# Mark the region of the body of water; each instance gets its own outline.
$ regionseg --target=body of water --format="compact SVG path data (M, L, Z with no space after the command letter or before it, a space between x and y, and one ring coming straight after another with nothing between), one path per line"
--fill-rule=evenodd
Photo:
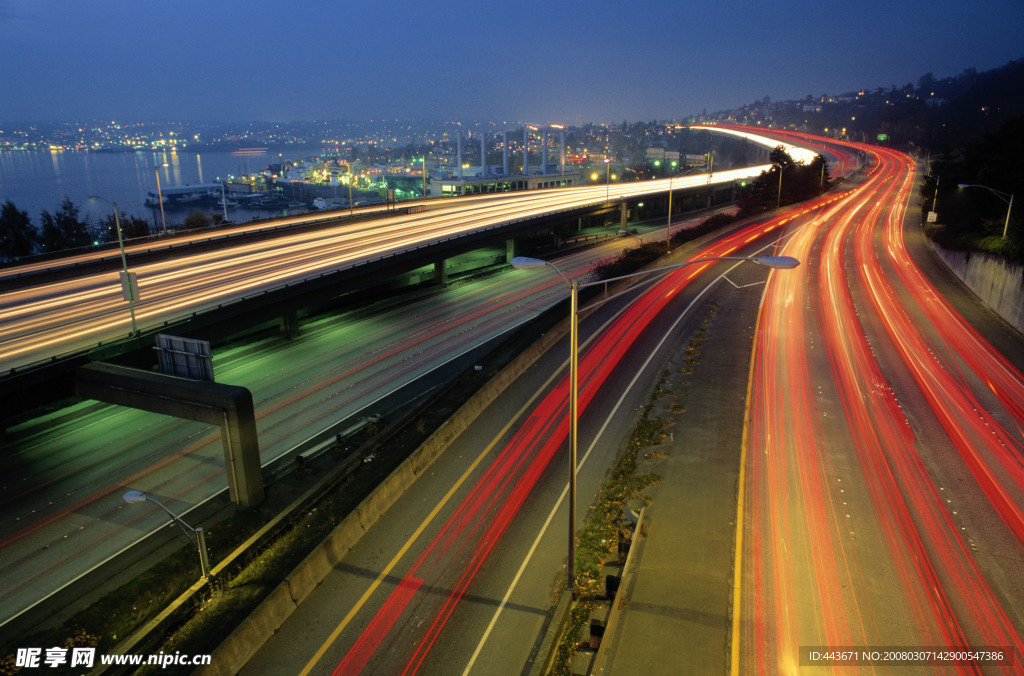
M279 148L264 148L201 152L140 151L134 152L41 151L0 151L0 204L9 199L19 210L27 212L33 224L39 227L41 211L56 212L65 196L80 208L80 215L102 218L111 212L110 205L98 200L89 200L90 196L97 195L118 205L121 211L148 220L155 230L160 227L160 212L145 205L148 194L157 192L157 172L161 188L221 182L229 176L238 176L262 171L267 165L317 156L320 148L300 148L290 146ZM229 220L240 222L277 214L228 208ZM168 226L181 225L188 211L179 209L164 211ZM212 213L223 213L220 208L203 210Z

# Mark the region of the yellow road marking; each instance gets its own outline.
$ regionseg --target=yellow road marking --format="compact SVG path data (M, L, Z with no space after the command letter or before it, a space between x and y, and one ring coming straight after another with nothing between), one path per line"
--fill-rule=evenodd
M516 413L466 470L445 495L436 505L347 614L302 670L298 676L307 676L312 669L377 589L444 506L453 496L498 442L521 416L532 406L534 402L548 387L561 371L560 367L547 380Z
M754 336L748 380L743 429L741 437L741 451L738 487L736 527L736 540L734 568L732 615L730 676L738 676L739 667L742 577L742 557L744 542L743 530L745 503L744 499L745 489L745 472L753 378L759 327L763 310L763 297L754 329ZM767 293L767 284L763 293Z

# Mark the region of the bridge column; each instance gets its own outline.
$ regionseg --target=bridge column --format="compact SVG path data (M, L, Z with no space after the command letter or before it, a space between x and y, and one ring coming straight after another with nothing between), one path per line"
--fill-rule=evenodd
M448 282L446 268L444 259L434 262L434 278L437 283L443 287L446 287Z
M628 206L626 201L622 201L620 205L620 224L619 231L626 231L628 223Z
M291 310L283 314L279 319L279 326L281 334L286 338L290 340L299 336L299 324L296 310Z
M511 238L506 241L505 252L505 261L506 263L512 260L517 254L517 242L515 238Z

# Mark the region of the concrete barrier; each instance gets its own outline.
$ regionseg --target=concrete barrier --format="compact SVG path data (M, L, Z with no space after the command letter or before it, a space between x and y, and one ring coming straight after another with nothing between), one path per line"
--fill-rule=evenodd
M638 541L644 522L646 507L640 510L637 522L631 535L629 551L623 565L621 577L616 586L616 592L611 601L611 608L604 629L604 636L612 637L621 614L621 607L620 600L626 596L631 588L633 579L637 574L637 563L636 559ZM606 649L610 642L602 641L591 665L591 674L605 674L605 661L607 657Z
M481 391L455 413L408 458L397 468L311 553L294 570L248 618L220 644L212 654L211 664L196 671L199 676L225 676L238 673L259 648L273 635L296 608L396 500L440 455L506 387L568 331L568 322L564 321L537 341L485 385Z
M305 565L299 566L284 580L287 585L292 599L296 605L301 604L329 573L333 567L326 546L322 545L312 552L305 561Z
M237 673L251 656L280 626L280 618L287 617L294 611L296 604L291 597L286 581L272 592L256 609L213 653L210 664L197 670L196 673L205 676L229 676Z
M1003 258L980 252L949 251L931 241L935 253L957 277L989 307L1018 330L1024 332L1024 266L1007 262Z
M517 378L539 358L569 332L568 317L536 341L486 384L483 388L448 419L408 458L397 468L311 553L297 567L251 615L214 650L210 665L194 672L200 676L218 676L236 674L278 629L313 588L321 583L331 570L394 502L419 477L459 434ZM627 281L611 287L612 293L631 284ZM558 617L557 626L565 621L565 617Z

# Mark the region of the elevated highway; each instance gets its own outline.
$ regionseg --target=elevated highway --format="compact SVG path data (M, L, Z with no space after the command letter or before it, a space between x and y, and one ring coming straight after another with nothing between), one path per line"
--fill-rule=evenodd
M642 199L649 200L646 216L671 189L677 200L703 204L710 192L730 192L732 182L761 172L762 166L740 171L640 183L413 203L413 211L389 215L357 213L358 218L298 219L276 222L263 228L239 227L154 243L133 243L128 250L130 267L139 274L143 297L137 309L141 336L129 338L127 308L117 284L120 255L109 250L0 272L0 365L6 402L24 400L23 383L134 347L144 347L148 337L159 331L208 333L217 327L271 316L359 286L379 284L387 275L426 263L445 271L443 261L462 252L487 246L508 252L509 240L523 239L558 222L604 211L621 212ZM202 504L207 484L223 489L218 436L180 423L169 426L123 409L103 425L65 424L60 440L49 438L11 462L24 475L9 473L8 482L42 494L15 495L29 513L46 504L46 528L10 523L9 545L25 546L28 555L17 558L27 579L8 586L30 600L42 587L55 588L93 565L82 552L94 558L115 551L138 534L160 528L162 515L146 515L146 524L135 524L136 516L122 512L118 492L129 484L188 505ZM502 332L517 321L506 315L522 308L521 287L492 282L497 301L467 300L465 325L452 321L454 309L443 307L424 312L420 328L404 315L320 330L345 336L327 341L322 356L297 358L294 350L282 350L281 364L269 355L239 357L231 371L218 370L226 381L247 386L258 396L261 455L300 444L314 423L344 417L342 410L361 410L372 397L342 378L350 372L387 389L415 368L428 371L449 358L465 335L481 332L478 308L501 311L486 323ZM282 396L300 409L268 404L254 381L285 379ZM160 479L143 479L137 467L181 460ZM80 463L87 456L88 472L69 474L65 463ZM53 462L54 482L40 481L40 467ZM51 564L40 566L36 554L45 548ZM43 573L61 578L53 584L41 583ZM556 279L550 284L559 298L565 290ZM83 491L66 483L85 478ZM420 367L424 351L433 361Z
M139 333L132 334L128 305L119 286L120 256L116 248L7 268L0 275L0 392L25 394L40 386L52 393L52 382L85 362L152 347L152 334L160 332L204 338L226 325L233 329L281 318L286 327L295 308L316 305L345 292L380 284L384 280L423 266L433 266L437 280L444 283L446 258L486 246L504 246L508 255L516 255L515 247L553 224L579 222L588 215L616 209L624 214L641 199L667 199L669 188L676 196L675 207L712 201L711 195L731 193L734 184L760 174L765 166L634 183L489 195L456 200L432 200L405 204L399 213L357 212L358 217L292 218L259 227L241 226L162 240L131 243L126 248L127 266L138 275L139 297L134 307Z

